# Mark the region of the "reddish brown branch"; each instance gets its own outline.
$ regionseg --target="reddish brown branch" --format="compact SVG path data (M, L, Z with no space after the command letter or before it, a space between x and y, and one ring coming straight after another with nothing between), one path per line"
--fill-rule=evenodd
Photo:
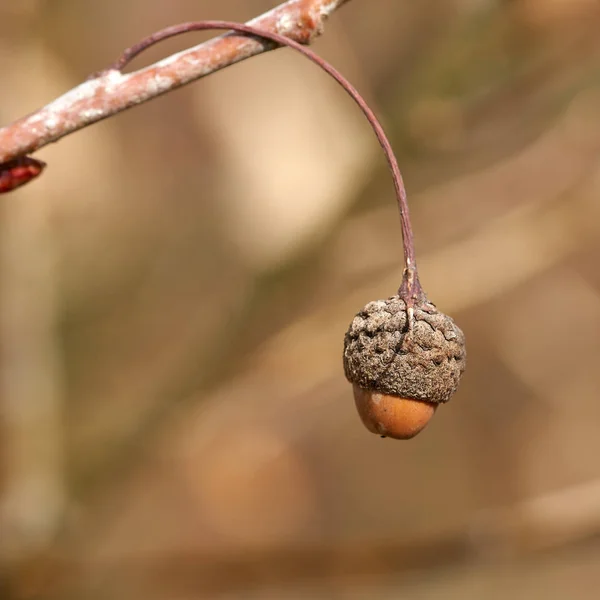
M108 70L78 86L39 110L0 129L0 164L30 153L75 131L191 82L216 71L273 48L272 44L255 38L231 34L227 34L173 55L145 68L130 74L124 74L114 69ZM308 43L322 32L325 19L348 0L290 0L250 22L255 27L283 35L301 43Z

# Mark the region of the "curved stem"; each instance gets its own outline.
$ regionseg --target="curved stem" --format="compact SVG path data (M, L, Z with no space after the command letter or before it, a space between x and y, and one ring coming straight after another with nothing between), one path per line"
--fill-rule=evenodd
M271 41L278 45L290 47L306 57L335 79L352 98L368 120L384 152L391 171L400 215L405 265L402 284L398 292L411 307L415 301L423 300L425 296L419 281L415 256L414 241L405 187L398 163L390 143L377 117L357 90L341 73L315 53L297 42L279 34L263 31L247 24L225 21L211 20L184 23L169 27L154 33L126 50L122 55L109 69L121 71L127 64L147 48L165 39L192 31L219 29L227 29Z

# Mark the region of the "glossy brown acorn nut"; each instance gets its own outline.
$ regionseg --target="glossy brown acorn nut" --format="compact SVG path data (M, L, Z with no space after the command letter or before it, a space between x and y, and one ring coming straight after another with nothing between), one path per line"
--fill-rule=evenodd
M433 304L424 301L416 304L410 326L405 302L398 295L385 300L370 302L354 318L346 334L344 344L344 368L347 379L353 384L355 400L360 417L369 430L384 436L399 439L409 439L421 431L433 416L438 405L447 402L456 390L466 365L464 335L451 318L439 312Z
M363 423L369 431L387 437L398 439L410 439L422 431L429 422L436 410L438 405L434 403L398 397L393 395L382 394L372 390L367 390L354 384L353 391L357 409Z

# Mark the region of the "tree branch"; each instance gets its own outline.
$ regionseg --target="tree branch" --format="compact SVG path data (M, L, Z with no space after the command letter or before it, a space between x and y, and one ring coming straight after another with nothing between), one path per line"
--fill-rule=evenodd
M39 110L0 129L0 170L4 163L35 151L73 132L189 83L223 68L274 48L273 44L259 39L230 33L170 56L141 70L128 74L122 74L119 70L109 69L91 78ZM302 43L310 43L312 39L322 33L326 17L349 0L290 0L249 22L264 31L271 31Z

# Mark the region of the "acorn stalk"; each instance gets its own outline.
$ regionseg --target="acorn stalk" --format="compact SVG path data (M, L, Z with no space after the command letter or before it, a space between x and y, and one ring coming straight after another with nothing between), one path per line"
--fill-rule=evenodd
M382 435L400 439L410 439L425 427L440 404L447 402L455 392L466 365L465 337L451 318L438 311L427 298L420 284L416 262L413 235L404 183L391 145L378 119L357 90L329 63L297 42L276 33L260 30L250 25L224 21L198 21L176 25L154 33L128 49L109 69L120 71L135 57L149 47L165 39L191 31L214 29L228 29L289 47L302 54L335 79L352 98L368 120L384 152L391 171L400 215L404 260L402 282L396 296L368 303L354 318L344 338L344 369L347 379L352 383L357 409L363 422L369 430Z

